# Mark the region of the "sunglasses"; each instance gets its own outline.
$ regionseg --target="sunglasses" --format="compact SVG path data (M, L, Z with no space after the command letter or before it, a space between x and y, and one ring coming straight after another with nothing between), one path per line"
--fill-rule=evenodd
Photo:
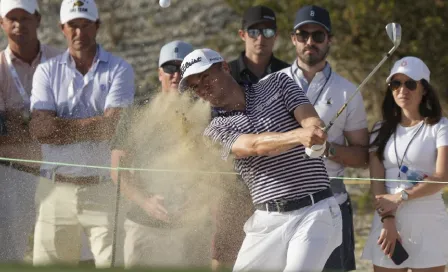
M168 74L175 74L177 72L181 73L180 72L180 65L172 64L167 64L162 66L163 71Z
M262 29L247 29L248 36L254 39L257 39L260 34L261 36L261 34L266 38L271 38L275 36L276 32L276 30L271 28L266 28Z
M313 41L317 43L321 43L325 41L327 34L323 31L308 32L303 30L295 33L293 34L296 36L297 40L298 41L303 43L308 41L309 37L311 36Z
M412 80L408 80L403 83L397 80L393 80L388 84L390 89L393 91L397 91L403 84L408 90L413 91L417 88L417 81Z

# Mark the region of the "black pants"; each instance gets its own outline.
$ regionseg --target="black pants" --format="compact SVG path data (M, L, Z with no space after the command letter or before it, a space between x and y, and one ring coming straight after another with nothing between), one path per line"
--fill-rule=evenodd
M347 271L356 270L355 253L354 254L355 246L352 205L351 204L350 197L348 196L347 200L342 204L340 206L342 216L343 226L343 235L342 244L333 251L326 263L324 270L327 271Z

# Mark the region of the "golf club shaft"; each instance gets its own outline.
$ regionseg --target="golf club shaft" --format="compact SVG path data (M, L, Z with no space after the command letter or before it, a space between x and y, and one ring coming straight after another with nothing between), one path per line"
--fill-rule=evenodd
M336 114L329 123L324 129L325 133L327 133L333 125L335 121L345 109L350 102L355 96L362 88L367 82L376 72L390 56L396 49L395 45L383 58L364 80L363 81L358 87L356 91L352 94L346 102Z

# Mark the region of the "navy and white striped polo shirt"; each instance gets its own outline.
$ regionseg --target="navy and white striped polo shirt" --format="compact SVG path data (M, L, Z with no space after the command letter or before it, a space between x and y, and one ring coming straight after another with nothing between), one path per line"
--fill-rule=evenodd
M205 131L204 135L221 144L223 159L227 159L231 151L231 147L238 137L243 134L257 134L265 132L287 132L301 127L294 117L293 113L296 107L310 103L307 97L297 84L284 73L273 73L259 82L248 87L246 91L246 110L242 112L236 112L221 114L213 119ZM303 158L305 152L302 144L282 154L275 156L260 156L235 159L235 168L240 174L249 188L254 204L259 204L274 200L295 199L329 188L329 179L322 158L310 159Z

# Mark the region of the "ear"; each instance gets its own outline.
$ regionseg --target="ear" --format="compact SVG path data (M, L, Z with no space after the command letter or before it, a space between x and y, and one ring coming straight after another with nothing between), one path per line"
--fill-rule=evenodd
M328 34L328 41L329 45L331 45L333 41L333 35Z
M96 26L96 30L98 30L100 28L101 22L99 19L95 22Z
M162 82L163 78L163 73L164 73L162 68L158 68L158 77L160 82Z
M64 29L64 24L60 24L60 28L62 32Z
M245 31L240 29L238 32L239 35L242 40L245 41L246 39Z
M4 24L3 26L4 22L2 17L0 17L0 24L2 28L3 30L4 28Z
M296 37L294 33L291 33L290 35L291 41L294 46L296 46L296 41L297 43L296 38Z

